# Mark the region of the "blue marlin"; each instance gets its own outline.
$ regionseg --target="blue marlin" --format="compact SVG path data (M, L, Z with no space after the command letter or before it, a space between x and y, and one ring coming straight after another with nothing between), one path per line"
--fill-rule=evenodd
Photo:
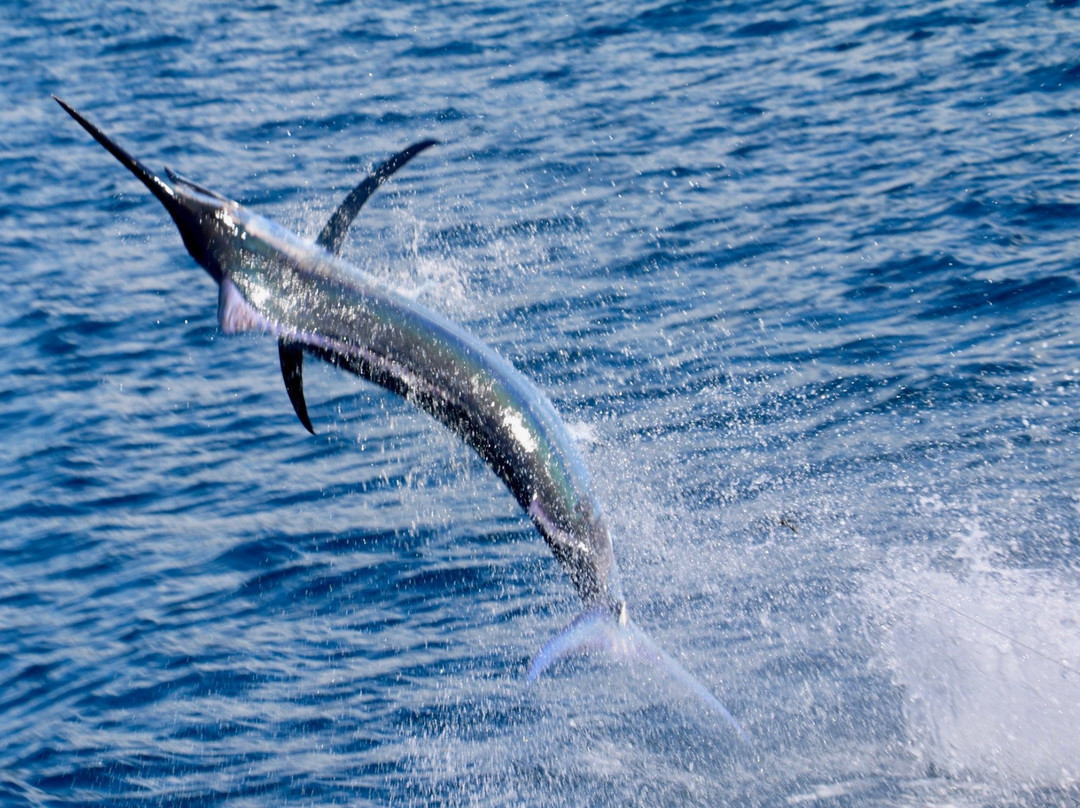
M529 684L556 662L576 652L597 649L663 669L745 737L741 727L716 697L630 619L617 574L610 533L592 492L587 469L555 408L536 386L495 351L455 323L385 287L339 255L349 227L366 200L388 177L437 141L419 141L378 165L343 201L313 243L228 198L165 169L167 180L157 176L68 104L53 95L62 108L141 181L164 206L179 229L185 248L218 284L218 322L224 333L263 332L278 338L280 363L287 394L302 425L314 434L303 391L302 362L305 352L375 383L410 401L463 438L504 482L566 571L584 605L583 613L536 654L526 675Z

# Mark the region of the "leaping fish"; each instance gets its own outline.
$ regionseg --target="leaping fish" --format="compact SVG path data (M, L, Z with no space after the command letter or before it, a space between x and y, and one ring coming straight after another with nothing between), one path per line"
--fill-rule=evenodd
M386 288L339 255L352 220L379 185L436 140L421 140L382 162L344 200L313 243L228 198L165 169L167 180L157 176L68 104L53 95L61 107L140 180L164 206L176 224L190 254L218 284L218 322L224 333L265 332L278 338L280 363L287 394L302 425L314 434L303 391L302 360L305 352L375 383L410 401L463 438L505 483L566 571L585 607L580 616L545 645L532 660L526 677L529 684L556 662L576 652L596 649L663 669L746 738L742 728L720 701L630 619L619 581L610 534L592 492L587 469L555 408L537 386L487 345L447 318Z

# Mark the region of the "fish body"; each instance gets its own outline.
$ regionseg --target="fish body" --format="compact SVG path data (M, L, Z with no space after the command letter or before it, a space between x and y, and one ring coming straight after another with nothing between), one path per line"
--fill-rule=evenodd
M619 610L621 597L610 536L592 495L588 472L563 423L547 397L525 375L461 326L384 286L352 264L244 207L231 203L214 213L226 232L213 234L222 274L218 319L225 331L262 330L301 346L309 353L371 381L407 399L461 436L503 480L563 565L585 604Z
M435 141L420 141L380 164L342 203L313 243L234 201L166 169L167 180L153 173L74 109L56 97L57 102L156 196L172 217L190 254L218 284L218 322L224 333L263 332L277 337L285 387L300 421L313 432L303 392L302 355L309 354L369 380L405 398L459 435L500 477L532 521L571 580L585 607L580 617L548 643L532 660L528 673L530 682L558 660L582 650L597 649L664 669L745 737L741 728L722 703L630 620L618 577L610 533L592 491L587 469L555 408L535 384L492 349L456 323L390 289L340 256L340 249L351 222L372 192L387 178Z

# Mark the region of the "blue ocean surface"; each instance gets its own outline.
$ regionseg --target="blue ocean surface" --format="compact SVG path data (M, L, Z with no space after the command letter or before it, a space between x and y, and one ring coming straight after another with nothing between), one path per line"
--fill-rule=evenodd
M0 804L7 806L293 805L408 806L1052 806L1080 804L1080 14L1075 2L475 2L7 2L0 6L0 615ZM439 139L373 197L352 229L344 254L362 269L469 328L539 384L576 435L612 530L625 591L637 622L721 698L746 729L748 743L656 672L599 655L569 660L526 688L528 659L580 610L572 585L499 479L449 431L385 391L312 360L304 367L315 438L298 424L283 388L273 338L219 332L214 282L190 259L163 207L52 101L53 92L77 107L156 171L164 164L313 239L341 199L374 163L422 137Z

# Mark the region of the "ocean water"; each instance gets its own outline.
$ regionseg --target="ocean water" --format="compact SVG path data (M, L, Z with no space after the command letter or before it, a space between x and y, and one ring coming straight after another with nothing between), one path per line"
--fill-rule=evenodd
M1052 806L1080 804L1080 141L1080 10L1073 2L768 2L397 3L9 2L0 7L0 356L0 805L426 805ZM526 689L529 657L578 612L577 595L495 475L438 424L373 386L309 361L306 387L316 438L297 423L281 385L273 340L218 332L213 281L189 258L163 208L48 97L64 96L154 169L165 164L311 237L372 163L424 136L440 139L370 200L345 246L351 261L467 326L536 380L577 434L613 530L625 590L638 622L719 695L748 731L747 744L663 681L603 657L571 660Z

